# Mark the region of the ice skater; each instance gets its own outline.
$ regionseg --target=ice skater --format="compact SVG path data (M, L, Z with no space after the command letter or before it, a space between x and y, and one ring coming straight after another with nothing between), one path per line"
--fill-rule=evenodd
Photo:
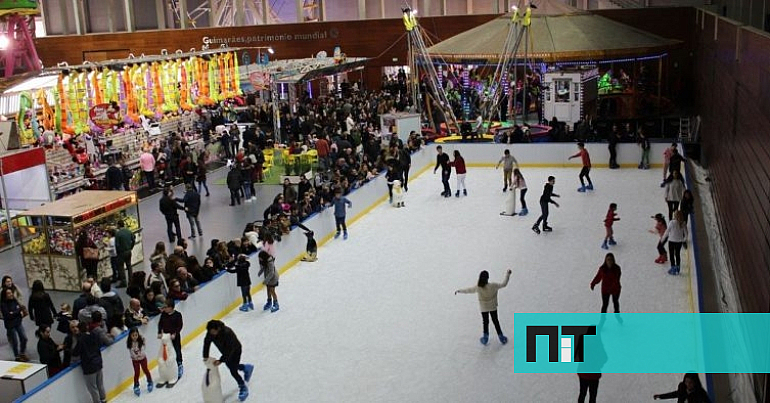
M226 365L238 385L239 389L238 399L242 401L246 400L249 394L248 388L246 384L250 381L254 368L251 364L241 364L242 346L233 330L218 320L210 320L206 325L207 332L204 339L203 356L204 363L208 360L210 347L212 341L221 354L220 358L214 361L214 365L218 366L223 363ZM244 373L243 379L240 375L239 371Z
M460 189L462 188L463 195L467 197L467 190L465 185L465 181L466 173L467 172L465 162L459 151L455 150L453 153L455 159L448 164L455 167L457 180L457 186L455 196L459 198L460 196Z
M649 230L650 233L657 234L659 238L657 245L657 249L659 256L655 259L655 263L662 264L667 263L667 252L665 248L665 241L663 237L665 233L667 228L667 224L664 217L660 212L654 216L650 217L655 219L656 223L654 229Z
M544 189L540 199L541 214L535 224L533 225L532 229L538 236L541 232L539 228L541 221L543 225L543 231L547 232L551 232L552 228L548 226L549 207L549 203L554 204L558 209L559 204L551 198L554 197L561 197L557 194L553 193L553 187L555 184L555 176L549 176L547 182L544 186Z
M513 190L512 178L512 174L514 166L518 167L518 161L513 157L508 149L506 149L503 156L496 165L496 169L498 169L502 163L503 166L504 184L503 192L507 191L509 187Z
M387 166L386 180L388 188L389 196L389 204L393 204L393 186L395 181L399 181L402 177L402 173L397 168L398 163L395 161L391 161Z
M243 303L239 310L243 312L246 312L250 310L254 310L254 307L250 290L251 288L251 281L249 271L250 263L246 254L240 254L237 258L232 260L226 264L226 268L227 272L236 274L237 282L237 286L240 288L242 297Z
M602 306L601 313L606 313L610 297L612 297L613 304L615 313L620 313L620 309L619 298L621 290L620 278L621 276L621 270L620 266L616 264L614 255L611 253L607 253L604 262L591 282L590 287L592 291L597 283L601 282Z
M489 283L489 273L485 270L480 272L479 278L476 286L456 290L455 293L472 294L477 293L483 322L483 334L479 341L484 345L488 344L489 334L489 318L491 317L501 343L506 344L508 340L503 333L498 320L497 309L497 294L499 289L507 286L512 272L511 270L507 270L505 278L502 283Z
M344 232L343 239L348 239L348 233L346 223L346 206L352 208L352 202L342 195L342 190L336 188L332 202L334 208L334 212L336 228L336 232L334 239L338 239L342 230Z
M677 390L668 393L660 394L656 394L653 396L654 400L659 400L676 399L680 402L701 403L710 403L711 401L707 392L703 387L699 378L699 375L695 373L688 373L684 375L683 381L679 383Z
M674 214L674 219L669 222L666 230L662 237L664 240L668 239L670 267L669 274L674 275L679 275L681 262L680 257L681 249L687 247L688 230L681 211L676 211Z
M591 168L590 156L583 142L577 143L579 151L575 154L569 157L568 160L575 158L580 157L582 162L582 168L579 175L579 179L582 187L578 188L578 192L584 192L587 190L592 190L594 189L591 178L589 176ZM588 186L585 185L584 177L588 182Z
M449 162L449 156L443 152L442 146L438 145L437 148L437 155L436 164L434 168L434 175L440 166L441 170L441 178L444 189L441 195L444 197L451 197L451 189L449 185L449 181L451 174L451 168Z
M608 245L611 246L617 245L614 239L613 223L620 220L616 213L617 207L617 203L611 203L608 210L605 218L604 223L606 234L602 245L602 249L608 249Z
M525 198L527 191L527 187L526 182L523 176L518 168L513 169L513 189L518 189L520 194L521 209L519 213L520 216L524 216L528 214L528 210Z
M134 384L133 391L136 396L140 396L141 393L139 381L140 375L140 369L145 375L147 383L147 389L148 393L153 392L153 383L151 374L148 368L148 364L145 349L146 343L144 338L139 332L138 327L132 327L127 338L127 347L129 351L134 371Z
M275 312L279 310L279 305L275 289L279 283L279 275L275 267L275 258L266 252L262 251L258 254L260 269L257 276L265 274L263 282L267 290L267 301L263 308L265 311L270 310L271 312Z

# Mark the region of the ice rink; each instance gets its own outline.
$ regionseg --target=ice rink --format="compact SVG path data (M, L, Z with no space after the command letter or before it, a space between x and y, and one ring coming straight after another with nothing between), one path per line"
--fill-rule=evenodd
M234 310L222 320L236 332L244 347L242 362L256 364L248 401L271 402L573 402L578 394L578 378L573 374L513 374L513 343L504 346L492 335L488 346L480 345L481 319L476 295L453 295L456 289L475 285L480 270L489 270L492 282L502 281L506 269L513 271L509 286L498 293L500 322L510 338L514 312L599 312L601 302L599 286L592 292L588 286L607 252L599 247L604 235L603 220L610 202L618 203L620 221L615 224L617 246L610 248L622 270L621 312L691 312L694 300L690 284L691 267L684 252L681 277L668 276L668 266L655 264L657 236L648 232L654 225L651 215L667 212L658 168L650 171L596 169L591 173L596 190L585 194L576 192L578 168L522 169L530 189L527 198L529 216L502 216L502 171L489 168L470 168L467 177L468 197L442 199L440 178L429 170L411 182L402 209L383 203L349 227L350 239L333 240L321 246L316 263L300 263L283 274L277 291L282 309L276 313L262 312L265 290L253 295L257 310L246 313ZM651 402L653 394L674 390L682 374L604 374L599 385L598 402ZM177 402L202 401L200 389L204 372L201 336L184 347L185 375L173 389L158 389L148 395L142 379L142 402ZM551 208L550 224L555 232L536 235L530 229L539 214L538 200L547 176L554 175L561 208ZM220 369L226 402L237 401L237 386L223 365ZM132 402L138 400L128 388L114 402ZM257 283L256 268L252 267L252 280ZM676 335L660 335L676 342ZM155 358L157 351L148 351L148 358ZM240 292L232 290L234 301Z

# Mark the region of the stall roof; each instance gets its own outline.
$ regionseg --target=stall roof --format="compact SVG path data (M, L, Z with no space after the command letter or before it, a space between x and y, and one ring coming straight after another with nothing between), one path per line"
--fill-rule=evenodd
M552 0L542 0L537 2L537 9L532 9L532 21L529 30L529 44L528 57L545 62L603 60L650 55L664 53L681 41L667 39L604 17L570 7ZM432 56L442 58L447 61L457 62L482 60L492 63L497 63L509 30L512 15L505 15L438 43L427 50ZM525 45L523 40L517 51L517 58L523 58Z
M19 93L26 91L35 91L41 89L52 88L56 86L58 79L58 75L42 75L40 76L34 77L11 87L4 91L3 94Z
M261 72L270 74L275 77L276 82L287 83L300 83L310 81L322 77L341 73L354 70L362 67L370 58L359 58L347 57L343 63L337 63L333 57L317 57L315 58L292 59L271 61L268 65L251 65L241 66L243 78L251 72Z
M129 191L83 191L59 200L45 204L39 207L24 211L21 215L30 216L52 216L65 217L76 216L93 210L106 204L130 195L135 194L135 192Z

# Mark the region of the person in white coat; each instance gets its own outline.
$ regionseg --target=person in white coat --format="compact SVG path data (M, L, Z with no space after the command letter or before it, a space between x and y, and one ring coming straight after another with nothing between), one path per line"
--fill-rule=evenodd
M671 175L665 182L665 199L668 206L669 216L669 220L672 220L674 211L678 210L679 205L685 190L685 185L683 177L679 171L673 171Z
M456 290L455 295L458 293L470 294L475 293L478 295L479 303L483 321L483 335L480 340L482 344L487 345L489 333L488 331L490 315L497 332L499 339L502 344L506 344L508 340L503 333L498 320L497 311L497 294L499 289L506 287L509 281L512 271L508 269L503 283L489 283L489 273L485 270L480 273L477 286Z
M674 214L674 219L669 222L666 230L662 237L663 240L668 239L669 249L669 258L671 267L668 273L674 275L679 274L681 262L680 259L680 254L682 247L687 248L688 231L687 224L684 219L684 214L678 210Z

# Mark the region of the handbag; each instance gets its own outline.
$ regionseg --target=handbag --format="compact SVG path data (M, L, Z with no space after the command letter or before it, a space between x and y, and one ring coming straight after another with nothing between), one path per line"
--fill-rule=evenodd
M83 250L83 258L87 260L95 260L99 258L99 251L97 248L89 247L84 247Z

